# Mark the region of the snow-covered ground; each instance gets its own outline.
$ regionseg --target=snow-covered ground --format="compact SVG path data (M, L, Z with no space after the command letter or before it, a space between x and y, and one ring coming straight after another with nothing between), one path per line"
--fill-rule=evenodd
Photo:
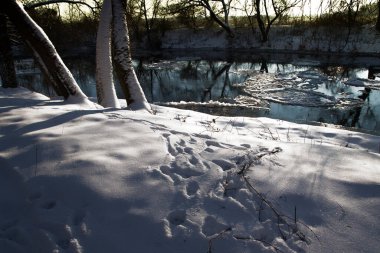
M51 100L44 96L24 89L0 89L0 252L115 252L207 252L211 253L252 252L378 252L380 228L380 137L342 130L329 126L323 127L303 125L266 118L221 117L190 111L154 106L155 115L142 111L100 109L93 105L71 104L58 100Z

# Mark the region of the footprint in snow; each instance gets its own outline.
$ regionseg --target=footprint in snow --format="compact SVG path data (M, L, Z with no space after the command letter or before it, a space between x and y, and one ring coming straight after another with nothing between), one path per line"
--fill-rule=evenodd
M159 167L161 168L159 169L161 172L161 173L167 176L173 181L175 185L180 183L181 181L182 183L182 177L178 175L177 174L172 172L172 168L168 166L164 165Z
M219 159L217 160L212 160L212 162L219 166L223 171L226 171L230 170L236 166L230 162L226 160Z
M184 210L175 210L170 213L169 212L168 218L169 222L173 225L175 225L177 226L182 224L185 223L186 219L186 211Z
M193 149L193 148L188 147L184 147L184 149L183 149L185 153L190 154L188 155L193 155L194 154Z
M207 216L204 221L202 228L202 232L207 236L211 236L219 233L222 231L227 229L228 227L227 225L217 221L216 218L215 218L211 216Z
M208 140L204 143L208 146L214 146L215 147L224 148L220 143L215 141Z
M186 192L188 196L193 196L198 192L199 188L199 184L195 181L191 181L191 183L190 181L186 187Z
M208 149L207 147L204 151L211 153L215 152L214 151L214 149L208 147Z

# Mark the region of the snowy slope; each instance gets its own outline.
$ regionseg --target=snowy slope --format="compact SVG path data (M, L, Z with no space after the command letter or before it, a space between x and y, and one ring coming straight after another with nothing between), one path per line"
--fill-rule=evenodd
M380 243L377 239L380 232L380 158L379 151L380 137L331 128L302 125L264 118L217 117L195 112L157 106L155 115L142 111L99 109L87 104L70 104L19 88L15 90L0 89L0 252L218 252L378 252Z

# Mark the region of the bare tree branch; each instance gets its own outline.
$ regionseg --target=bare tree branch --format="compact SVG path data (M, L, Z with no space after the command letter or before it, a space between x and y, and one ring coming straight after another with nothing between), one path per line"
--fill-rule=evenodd
M29 10L44 6L54 4L61 3L74 4L78 4L87 6L92 12L95 12L94 9L99 7L90 6L92 5L82 1L72 0L50 0L48 1L34 3L26 4L25 3L24 8L25 10Z

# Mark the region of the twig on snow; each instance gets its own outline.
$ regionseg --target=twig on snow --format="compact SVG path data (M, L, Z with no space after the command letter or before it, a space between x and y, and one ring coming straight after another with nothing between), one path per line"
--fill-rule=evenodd
M291 220L293 219L289 217L280 213L269 200L266 199L263 194L258 191L249 181L246 175L247 170L256 162L266 155L275 155L283 150L280 148L276 148L270 151L262 152L254 156L244 163L242 164L241 169L236 173L241 176L245 182L249 190L253 193L258 196L261 201L259 213L259 220L261 217L260 213L263 203L265 203L275 215L277 218L277 225L280 235L283 240L288 240L287 239L281 228L281 223L287 226L293 234L294 234L301 240L309 244L312 242L307 238L297 227L297 222L305 226L309 230L310 230L317 239L319 241L318 237L310 227L296 219L296 213L295 216L295 220L293 220L295 226L291 225L285 218Z
M268 242L264 240L251 237L252 236L246 237L234 236L235 239L240 240L248 240L257 241L262 243L273 248L276 252L285 252L279 249L279 248Z
M213 236L210 239L209 237L208 245L208 249L207 253L212 253L212 244L213 240L217 239L227 232L233 231L231 227L228 227L217 234Z

